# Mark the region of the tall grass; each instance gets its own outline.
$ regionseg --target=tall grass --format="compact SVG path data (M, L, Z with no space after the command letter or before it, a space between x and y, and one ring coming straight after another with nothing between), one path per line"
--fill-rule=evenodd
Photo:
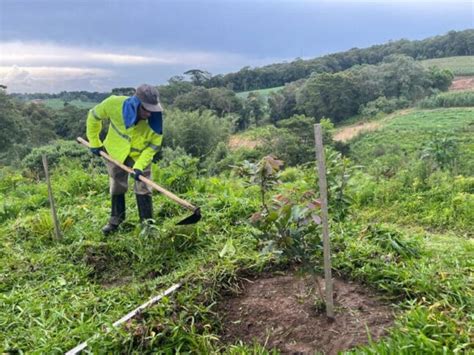
M426 98L418 102L417 106L421 108L428 108L430 109L435 108L462 107L474 107L474 90L467 90L465 91L458 91L442 93Z

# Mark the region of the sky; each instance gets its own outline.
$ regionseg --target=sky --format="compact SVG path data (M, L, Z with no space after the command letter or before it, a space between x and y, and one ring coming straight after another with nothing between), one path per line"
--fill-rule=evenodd
M114 87L137 86L142 83L163 84L174 75L181 75L187 70L196 68L208 71L214 75L236 71L245 66L253 67L301 58L307 59L356 47L361 48L400 39L417 40L446 33L451 30L463 30L474 27L474 1L458 0L205 0L0 0L0 84L8 85L8 92L58 92L66 90L108 91Z

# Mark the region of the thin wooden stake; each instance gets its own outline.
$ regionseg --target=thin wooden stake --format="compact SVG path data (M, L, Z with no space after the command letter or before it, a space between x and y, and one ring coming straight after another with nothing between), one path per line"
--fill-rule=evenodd
M333 288L331 266L330 245L328 219L328 210L327 187L326 174L324 149L322 139L322 132L320 124L315 124L314 129L316 156L318 167L319 186L321 202L321 214L323 237L324 268L325 280L325 292L327 317L334 320Z
M180 287L181 287L181 283L177 283L172 286L160 294L152 298L148 301L127 314L117 321L113 323L112 327L117 327L135 316L139 313L146 308L155 304L164 297L173 292ZM96 334L90 338L86 341L80 344L74 348L65 353L67 355L73 355L77 354L87 347L89 342L93 340L99 336L99 334ZM106 334L110 332L114 328L109 328L104 329Z
M42 155L42 161L45 173L46 180L48 189L48 194L51 210L51 214L54 226L55 234L57 240L60 240L62 238L56 211L54 199L49 175L47 158L46 155Z

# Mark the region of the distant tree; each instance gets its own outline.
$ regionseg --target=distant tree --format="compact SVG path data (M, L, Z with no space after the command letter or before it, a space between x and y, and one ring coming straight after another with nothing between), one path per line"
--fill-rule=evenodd
M241 111L242 105L241 101L232 90L227 89L223 88L212 88L208 90L210 97L210 101L209 108L215 112L221 117L225 115L233 112L237 112Z
M241 115L247 116L244 119L249 122L253 121L257 127L260 125L264 117L265 113L265 102L261 94L254 92L248 94L241 111Z
M118 88L113 88L112 91L112 95L123 96L131 96L135 94L135 88L131 87L120 87Z
M336 73L334 74L325 73L311 76L302 87L298 94L297 100L299 108L308 116L319 118L324 117L328 117L332 119L336 122L340 121L353 115L358 109L358 96L357 87L355 86L350 73Z
M450 71L445 69L441 69L437 67L430 67L429 70L430 79L431 83L431 87L432 87L441 91L447 91L449 88L451 84L454 77L453 73Z
M305 82L305 80L299 80L286 85L285 87L277 93L270 95L268 100L268 104L270 112L270 121L274 123L282 119L288 118L296 114L301 113L297 105L297 94L302 86Z
M57 138L54 128L54 111L41 104L30 103L26 104L6 94L5 90L0 90L0 140L2 143L0 147L0 163L7 165L18 163L32 148L46 144Z
M285 118L285 96L281 92L277 92L273 91L275 92L271 92L267 100L269 108L269 114L270 120L273 124L274 123L284 118Z
M191 91L176 97L174 101L174 106L179 109L184 111L205 110L212 110L221 117L230 113L240 112L242 107L242 103L241 101L232 90L221 88L215 88L209 89L199 86L194 86Z
M28 125L28 142L33 146L38 146L46 144L58 138L55 132L54 111L41 104L30 103L25 105L21 108L21 113Z
M198 87L193 87L192 91L179 96L174 100L174 104L177 108L181 110L186 111L202 110L209 109L211 105L211 96L209 90L203 87L197 86Z
M184 94L188 93L192 91L194 86L191 82L185 80L183 76L174 76L168 80L168 84L158 86L158 90L160 95L160 101L166 105L172 105L177 97Z
M216 75L212 76L206 84L206 87L224 87L224 76L221 74ZM228 88L231 89L233 88Z
M54 130L58 136L64 139L69 139L73 140L79 136L85 136L87 109L79 108L73 105L65 105L62 109L58 110L55 114L54 120L55 124L54 126Z
M185 72L184 71L184 75L189 75L191 78L192 83L196 86L205 86L206 83L211 79L212 75L208 72L203 70L197 69L192 69Z

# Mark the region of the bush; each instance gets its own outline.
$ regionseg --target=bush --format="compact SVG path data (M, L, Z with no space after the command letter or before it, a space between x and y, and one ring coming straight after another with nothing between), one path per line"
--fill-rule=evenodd
M385 113L391 113L399 109L408 107L409 101L404 98L396 98L388 99L384 96L379 96L376 100L368 102L366 105L361 105L359 109L359 113L364 116L372 117L382 112Z
M155 179L166 188L171 190L176 193L183 193L187 191L192 187L197 176L198 168L198 159L192 157L186 154L182 147L175 150L168 148L164 148L163 153L163 158L158 168L154 167L153 174L153 178Z
M51 168L58 164L61 158L78 158L82 165L86 166L90 164L93 158L88 150L81 146L77 143L72 141L66 141L58 140L51 144L37 148L34 148L22 161L22 166L28 169L36 175L42 175L43 173L42 154L46 155L49 168Z
M204 159L217 146L219 142L226 142L230 132L230 126L227 121L219 118L210 111L205 111L201 113L197 111L191 112L182 112L177 110L173 110L168 112L165 121L165 138L164 145L174 149L180 147L184 149L187 154L197 158Z

